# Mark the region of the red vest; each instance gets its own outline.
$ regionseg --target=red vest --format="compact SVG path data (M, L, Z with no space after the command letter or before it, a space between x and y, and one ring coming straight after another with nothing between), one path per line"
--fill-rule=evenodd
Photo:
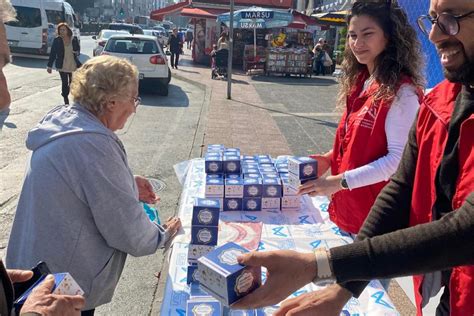
M448 136L448 126L455 105L455 101L462 87L463 86L445 81L435 87L431 93L427 95L420 109L417 121L417 138L418 152L417 163L413 186L413 192L411 204L410 227L432 221L432 211L436 197L435 176L441 161ZM456 180L456 191L452 203L453 210L458 209L464 202L469 194L474 191L474 114L461 124L459 140L459 174ZM452 270L450 282L450 316L457 316L474 315L474 266L459 266ZM422 315L421 303L422 299L423 275L414 277L415 298L417 303L417 315Z
M347 97L346 109L337 128L331 164L331 173L335 175L363 166L387 155L387 139L385 131L385 122L390 106L393 102L393 98L379 100L375 102L373 96L379 88L379 84L374 82L361 94L364 82L368 79L368 72L362 72L359 77L354 87ZM343 230L354 234L358 233L380 191L388 183L385 181L351 190L342 190L333 194L328 210L332 221ZM404 77L399 83L398 87L406 83L412 83L411 79Z

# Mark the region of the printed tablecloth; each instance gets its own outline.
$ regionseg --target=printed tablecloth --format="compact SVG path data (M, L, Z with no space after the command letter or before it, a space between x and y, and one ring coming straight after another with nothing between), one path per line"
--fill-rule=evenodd
M350 243L354 240L342 232L335 224L329 221L329 217L327 212L328 200L324 197L309 198L308 196L303 196L301 210L297 211L226 212L220 212L220 221L234 222L263 222L261 239L258 250L264 251L269 250L288 249L309 252L318 247L324 247L329 248ZM175 238L171 254L167 282L160 315L180 316L186 314L186 303L189 298L189 287L186 282L187 274L187 253L190 240L192 211L194 197L204 197L205 183L204 159L192 159L190 164L184 185L179 208L179 215L182 221L184 233ZM399 315L386 292L378 281L372 281L358 299L352 298L345 307L341 315L377 315L392 316ZM302 294L319 289L319 287L313 284L309 284L289 296L296 297ZM270 315L274 307L265 308L265 314Z

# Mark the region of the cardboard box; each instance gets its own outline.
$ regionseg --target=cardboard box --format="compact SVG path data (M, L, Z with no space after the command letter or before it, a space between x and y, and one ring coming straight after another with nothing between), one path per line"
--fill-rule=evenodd
M301 197L298 195L294 195L296 196L284 196L282 197L281 206L282 210L285 209L299 209L301 205Z
M203 297L204 298L194 298L187 301L186 312L186 316L223 316L222 306L220 302L216 300Z
M278 179L280 178L278 173L262 173L262 177L263 179L267 178L272 179Z
M225 182L225 197L228 198L232 197L235 198L242 198L243 196L243 179L239 178L235 178L237 179L226 179Z
M195 225L191 227L191 244L198 245L204 245L213 246L217 245L218 235L218 226L201 226Z
M198 267L199 271L200 285L213 296L227 306L235 302L244 296L250 293L261 285L261 267L248 267L240 265L237 261L237 256L249 252L244 248L232 242L217 248L213 251L198 259Z
M244 179L252 178L255 179L260 179L260 180L262 179L262 175L259 173L244 173L243 176Z
M260 172L260 170L258 168L242 167L242 172L243 174L250 173L254 173L259 174Z
M188 248L188 263L191 264L197 264L197 259L213 250L214 250L215 246L202 245L190 244Z
M223 161L223 169L225 174L240 174L241 172L240 158L239 156L231 155L227 155L229 156L224 156Z
M223 211L242 211L242 198L224 198L224 202Z
M265 160L271 160L271 156L269 155L256 155L255 157L258 161Z
M199 283L199 279L197 265L189 265L187 268L187 284L195 283Z
M292 157L288 159L288 169L289 173L296 175L300 179L313 179L317 177L317 161L311 158L307 157Z
M272 162L271 158L259 158L258 160L259 164L273 164L273 160Z
M223 144L211 144L207 145L207 151L224 151L225 147Z
M278 177L278 179L268 178L264 178L262 181L262 197L274 198L278 197L278 198L282 196L282 186L281 181Z
M242 161L257 161L254 156L250 155L242 155L241 158Z
M302 179L298 178L298 176L292 173L289 173L288 176L288 185L295 190L298 190L299 186L309 181L316 179L317 178Z
M209 174L206 178L205 195L207 197L224 197L224 179L222 178L212 178L208 177L210 176Z
M205 170L206 174L222 174L223 172L223 162L221 157L215 156L207 156L206 154L205 159Z
M296 190L290 186L289 179L290 178L283 178L281 179L282 183L282 196L295 196L297 192L297 190Z
M215 199L211 199L195 198L193 208L192 225L207 226L218 226L219 220L220 208L219 201Z
M254 160L246 160L242 161L241 159L241 166L244 167L253 168L258 169L259 165L258 166L258 161Z
M279 197L276 198L262 197L262 210L280 210L281 208L281 198Z
M242 206L242 210L245 211L261 211L262 207L262 204L261 197L244 197L243 199Z
M262 184L260 179L254 178L244 178L243 182L244 186L243 193L243 197L261 197L262 195Z
M225 177L225 179L240 179L242 178L240 174L226 174Z

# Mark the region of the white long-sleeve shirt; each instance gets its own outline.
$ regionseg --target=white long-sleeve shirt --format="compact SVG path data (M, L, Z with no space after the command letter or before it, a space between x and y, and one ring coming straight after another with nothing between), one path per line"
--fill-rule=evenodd
M401 159L404 148L408 138L408 134L416 116L419 106L419 100L417 95L415 86L409 84L405 84L400 87L392 104L388 112L385 124L385 130L387 138L387 144L388 154L370 163L352 170L349 170L344 173L349 189L353 189L388 180L393 175L397 168Z

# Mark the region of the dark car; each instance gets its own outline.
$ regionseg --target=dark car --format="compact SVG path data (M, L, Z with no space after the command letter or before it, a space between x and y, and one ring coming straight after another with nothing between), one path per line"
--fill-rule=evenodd
M137 25L124 23L111 23L108 28L108 29L113 30L123 30L127 31L131 34L144 34L143 29Z

